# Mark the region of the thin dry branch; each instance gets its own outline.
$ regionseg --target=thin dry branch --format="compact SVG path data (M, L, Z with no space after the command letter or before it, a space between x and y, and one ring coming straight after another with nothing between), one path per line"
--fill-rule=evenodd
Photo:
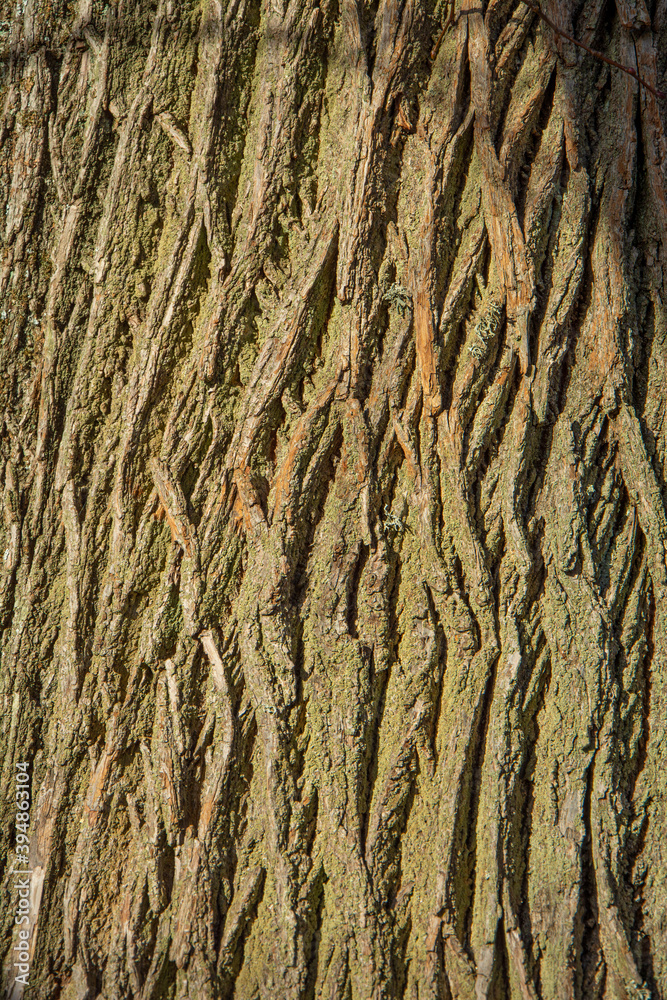
M598 60L618 69L634 78L637 82L657 98L663 100L667 99L667 94L655 88L642 77L634 69L608 57L599 51L592 48L580 41L560 27L547 15L543 12L539 5L529 0L521 0L525 5L536 14L559 36L570 42ZM452 2L447 19L430 54L431 61L435 59L443 38L447 31L456 24L461 16L468 16L473 13L482 13L481 9L477 10L462 11L456 17L454 13L454 2Z
M639 84L652 93L656 98L667 99L667 95L655 88L639 75L635 69L613 60L597 50L593 49L577 39L561 28L547 15L541 9L539 5L529 0L521 0L525 5L535 13L561 37L570 42L598 60L608 64L635 78Z
M436 56L443 38L450 27L452 27L457 20L455 13L455 0L448 0L449 13L446 21L435 44L432 49L430 55L431 60L434 60Z

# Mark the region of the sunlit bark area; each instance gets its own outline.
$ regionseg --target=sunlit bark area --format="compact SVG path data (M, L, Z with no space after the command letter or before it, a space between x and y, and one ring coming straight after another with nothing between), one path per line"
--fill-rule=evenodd
M20 998L14 974L15 763L31 764L30 1000L658 1000L667 996L667 425L667 104L653 92L667 87L667 0L543 0L543 10L562 31L635 72L635 77L586 53L516 0L273 0L0 1L0 309L1 395L0 680L2 947L6 988Z

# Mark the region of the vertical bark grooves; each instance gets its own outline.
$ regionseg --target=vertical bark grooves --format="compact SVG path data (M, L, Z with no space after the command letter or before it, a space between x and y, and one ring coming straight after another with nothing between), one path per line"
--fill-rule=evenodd
M31 762L31 984L42 1000L187 1000L625 1000L667 997L667 811L667 520L665 478L667 147L664 103L630 76L585 54L521 3L418 4L412 0L159 0L132 4L24 0L0 24L1 351L1 647L3 984L14 999L23 992L14 979L14 764ZM587 4L585 10L554 0L543 8L561 28L664 91L667 16L664 3Z

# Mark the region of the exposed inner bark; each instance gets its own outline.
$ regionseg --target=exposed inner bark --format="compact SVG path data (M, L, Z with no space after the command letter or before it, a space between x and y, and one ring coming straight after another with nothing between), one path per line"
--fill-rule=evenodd
M521 2L462 0L461 6L412 0L137 0L135 4L25 0L20 10L1 2L0 188L5 209L0 277L2 372L1 676L3 955L7 989L22 995L13 978L16 761L31 762L31 993L42 1000L326 1000L622 1000L667 997L667 692L666 333L667 142L665 129L666 0L544 1L543 11L568 34L636 72L650 87L582 52Z

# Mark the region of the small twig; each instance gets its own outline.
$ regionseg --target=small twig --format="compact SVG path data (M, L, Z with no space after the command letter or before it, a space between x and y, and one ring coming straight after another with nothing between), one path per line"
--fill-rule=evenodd
M456 0L446 0L449 11L448 17L436 42L431 51L430 58L433 61L436 57L438 51L443 38L448 29L456 22L455 9L455 4Z
M596 59L618 69L634 78L637 82L657 98L663 100L667 99L667 94L655 88L642 77L632 68L616 61L583 43L561 28L547 15L543 12L539 5L531 0L523 0L524 4L535 13L558 35L581 49ZM483 13L482 10L461 11L459 15L455 15L455 0L447 0L451 5L448 18L430 54L431 61L435 59L443 37L447 31L458 21L461 16L468 16L473 13Z
M606 56L597 50L591 48L584 43L578 40L558 26L551 18L542 11L539 5L529 0L523 0L524 4L535 13L560 36L570 42L598 60L606 63L633 77L637 82L657 98L662 99L667 99L667 94L656 89L639 75L636 70L618 62Z

